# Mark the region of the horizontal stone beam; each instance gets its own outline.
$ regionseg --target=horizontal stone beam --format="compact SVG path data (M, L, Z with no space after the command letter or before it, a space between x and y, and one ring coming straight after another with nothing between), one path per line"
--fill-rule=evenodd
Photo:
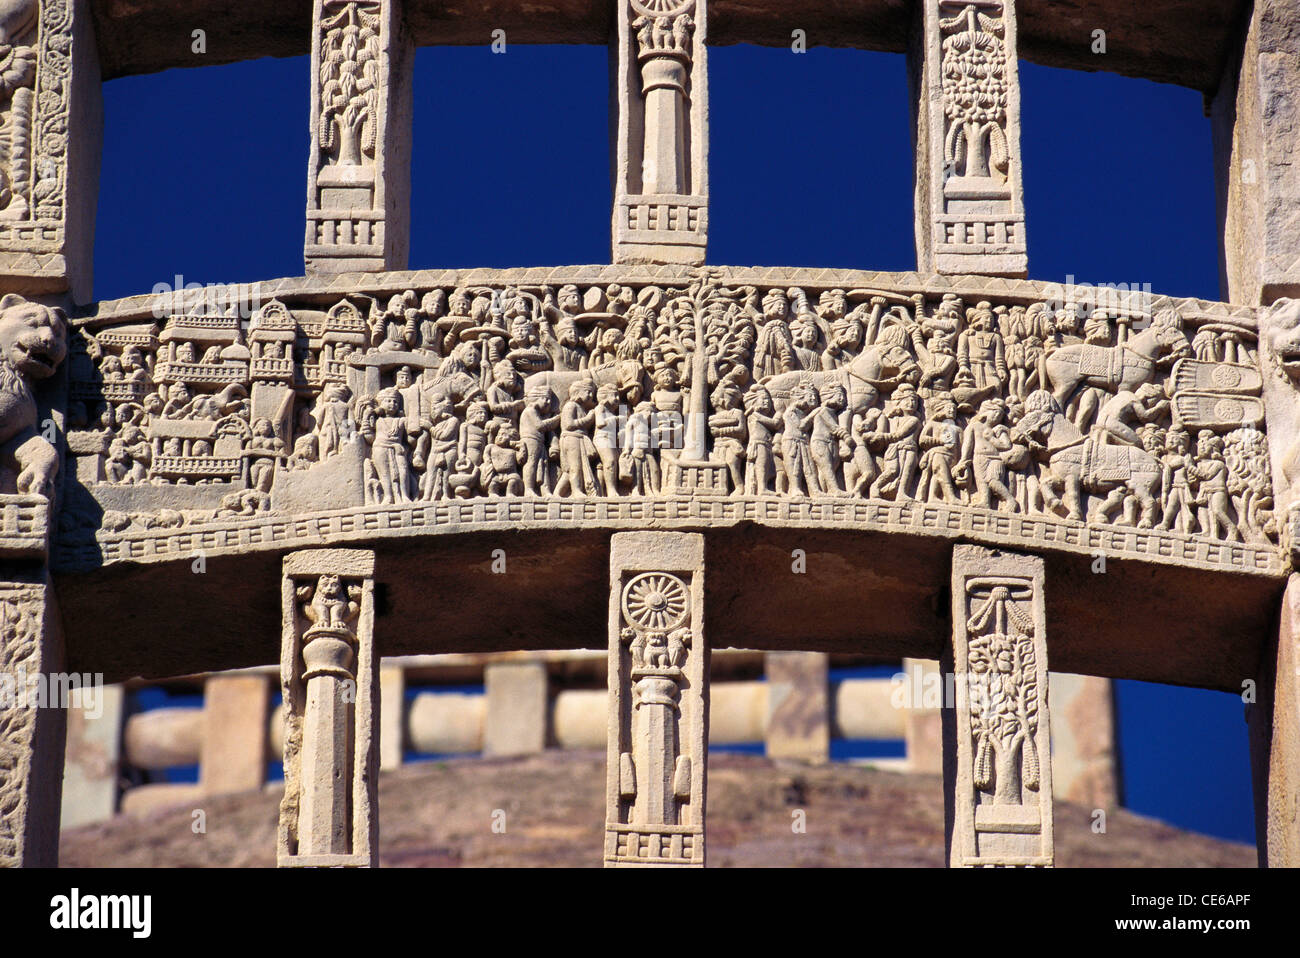
M1021 56L1032 61L1071 69L1108 71L1206 90L1215 88L1244 2L1211 0L1162 0L1138 7L1121 0L1097 0L1086 5L1039 0L1022 0ZM145 0L128 5L92 0L105 79L182 67L204 66L268 56L286 57L306 54L311 0L240 7L235 14L226 0L195 0L179 5L169 0ZM717 46L744 42L788 48L793 29L806 30L809 44L902 53L906 46L910 5L902 0L808 0L795 8L783 2L754 3L750 0L710 0L710 43ZM613 24L614 6L589 0L483 0L472 5L414 4L407 17L417 45L489 45L492 29L504 29L511 43L607 44ZM207 52L201 56L191 53L195 28L207 29ZM1094 30L1106 30L1106 55L1093 52Z

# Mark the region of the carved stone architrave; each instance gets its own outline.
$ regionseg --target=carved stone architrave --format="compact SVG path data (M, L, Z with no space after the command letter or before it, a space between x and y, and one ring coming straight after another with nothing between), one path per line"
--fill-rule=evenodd
M291 553L284 558L282 585L283 631L281 674L285 717L284 750L285 794L281 806L276 859L281 867L375 866L378 852L378 815L377 806L379 685L373 642L373 585L374 553L368 550L322 549Z
M0 679L4 684L4 698L0 702L0 866L52 867L57 865L66 724L66 702L50 700L51 689L57 692L64 683L51 682L50 677L63 671L63 637L53 590L47 582L0 582Z
M615 201L613 231L613 263L702 265L705 258L708 210L708 102L706 52L707 0L617 0L617 74L614 92L618 118L615 151Z
M607 814L604 859L606 866L703 866L705 862L705 797L707 749L709 650L703 631L703 537L697 533L635 532L614 534L611 544Z
M6 291L35 295L70 291L77 302L89 301L102 120L99 64L88 0L18 0L9 7L0 26L0 228L0 279Z
M1020 109L1014 0L924 0L911 47L916 136L916 229L919 271L946 274L982 274L1023 277L1027 270L1020 142Z
M307 272L360 272L402 269L406 266L409 241L409 199L413 46L402 17L400 0L315 0L313 26L311 130L305 256Z
M952 582L953 646L944 665L955 673L955 709L945 709L944 734L947 844L950 866L1051 866L1053 862L1053 824L1043 559L968 545L954 546Z

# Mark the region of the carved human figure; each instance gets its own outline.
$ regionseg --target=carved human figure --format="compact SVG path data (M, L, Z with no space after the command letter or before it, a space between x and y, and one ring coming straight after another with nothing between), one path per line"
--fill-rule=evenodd
M1142 444L1136 427L1146 423L1158 422L1168 415L1170 404L1164 397L1163 387L1148 383L1142 385L1135 391L1121 390L1102 405L1098 413L1094 431L1100 443L1109 441L1136 446Z
M550 441L560 424L560 415L552 415L552 393L544 386L530 387L520 421L520 436L525 455L523 476L526 495L535 496L543 495L547 492L550 455Z
M872 447L884 449L881 459L881 471L872 484L870 498L890 497L900 501L910 500L912 484L916 475L919 457L919 433L922 425L921 400L910 383L904 383L897 388L886 407L880 424L871 438Z
M411 422L403 415L402 395L394 388L383 389L376 397L374 414L363 428L363 434L371 445L371 459L382 496L381 502L388 504L410 502L409 484L410 480L409 444L416 436L418 425Z
M800 383L792 393L789 404L783 416L782 445L782 462L786 476L786 490L790 495L806 496L816 488L816 468L812 458L809 442L812 428L812 414L818 407L820 399L816 388L809 383Z
M962 463L969 463L969 473L975 488L971 503L989 508L1006 506L1008 511L1017 511L1017 501L1007 483L1007 470L1004 457L1014 446L1009 427L1004 422L1006 407L1002 400L994 398L983 401L977 415L967 426L962 449Z
M275 432L271 420L261 416L252 424L252 435L247 446L247 452L249 456L249 483L251 488L263 493L270 493L274 476L276 464L285 452L285 443Z
M745 490L745 467L748 437L748 427L741 390L732 379L724 379L713 392L712 403L715 411L708 419L709 431L713 439L715 457L726 464L730 475L733 494L742 494Z
M1180 532L1193 532L1196 526L1195 497L1192 490L1194 471L1194 461L1190 455L1190 437L1182 427L1170 427L1166 435L1165 453L1162 462L1166 478L1164 482L1165 498L1162 509L1163 516L1158 528L1164 530L1173 529Z
M455 414L455 409L450 397L434 393L427 423L421 423L423 434L417 448L428 448L424 464L424 474L421 481L420 494L425 502L450 497L449 479L457 458L460 436L460 423Z
M748 441L746 451L747 466L744 491L749 495L765 495L773 492L772 482L774 477L775 465L773 442L782 427L782 420L774 415L774 406L771 394L763 385L754 383L744 397Z
M518 432L512 423L504 422L497 428L492 442L485 451L480 475L483 489L490 497L505 496L521 496L524 491L523 479L520 470L527 455L519 443Z
M953 478L953 469L961 456L963 433L956 421L956 406L950 395L939 393L928 402L929 414L918 438L921 451L921 477L917 496L925 501L961 502Z
M568 399L560 410L559 475L554 495L581 497L600 494L591 464L596 454L591 435L595 420L595 385L592 380L583 378L571 383Z
M637 405L625 425L621 458L626 461L633 494L654 496L660 491L660 470L654 442L654 420L656 413L652 403L647 400Z
M824 494L838 495L844 493L839 478L841 459L839 452L840 442L849 442L850 432L840 424L840 416L848 403L845 389L839 385L832 385L826 391L822 403L807 418L812 427L809 443L810 451L816 472L817 485Z
M970 375L976 395L982 397L1000 395L1008 377L1003 340L995 325L995 314L989 302L982 301L969 313L966 330L959 335L957 355L959 369Z
M619 496L620 412L620 396L616 386L606 383L597 388L593 440L597 456L600 484L607 496Z
M789 316L789 301L785 293L778 289L772 289L762 302L762 316L759 322L759 334L754 357L754 378L760 382L774 376L792 371L796 366L793 340L788 322Z
M1198 486L1198 500L1203 503L1201 527L1213 538L1241 541L1241 536L1231 512L1227 477L1228 469L1223 457L1223 440L1210 430L1201 430L1198 435L1195 469Z

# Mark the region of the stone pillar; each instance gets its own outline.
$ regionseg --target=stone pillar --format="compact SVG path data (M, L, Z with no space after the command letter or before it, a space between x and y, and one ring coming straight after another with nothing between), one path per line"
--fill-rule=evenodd
M615 149L615 203L613 233L613 259L614 263L702 265L705 261L708 203L707 175L707 121L708 111L706 51L707 0L617 0L617 76L614 92L618 120Z
M909 689L913 690L912 700L907 703L904 721L904 736L907 767L913 773L939 774L943 771L942 694L944 684L939 662L935 660L907 658L903 660L903 669ZM938 690L933 702L926 700L926 690L932 688ZM914 700L919 689L920 701Z
M1056 798L1085 805L1090 808L1113 809L1120 806L1120 779L1116 741L1115 707L1112 681L1106 678L1053 672L1049 684L1053 711L1051 760L1054 792Z
M413 43L404 26L399 0L315 0L312 41L312 87L305 261L308 272L384 271L406 269L408 252Z
M43 575L39 582L0 580L0 694L0 866L54 867L57 863L66 725L66 701L52 699L51 688L67 687L61 682L51 681L64 670L64 643L53 590Z
M377 794L378 738L375 714L379 692L373 642L373 551L344 549L318 549L291 553L284 558L282 586L283 630L281 673L286 726L284 736L285 797L281 805L277 860L281 867L342 866L374 866L377 854Z
M98 698L93 708L69 708L67 714L66 757L64 767L60 823L62 828L71 828L111 819L117 811L124 727L125 692L122 685L105 685L96 691Z
M1221 294L1232 303L1266 305L1283 296L1300 296L1300 251L1294 239L1300 231L1300 163L1296 162L1296 131L1300 126L1300 61L1295 54L1300 43L1300 11L1291 0L1255 0L1239 51L1229 61L1210 108L1214 141L1221 247Z
M200 761L200 786L204 795L223 794L260 789L265 785L269 752L270 685L265 675L236 674L214 675L206 680L204 688L203 727Z
M950 866L1051 866L1053 862L1053 824L1043 562L1040 558L968 545L954 546L952 581L953 642L943 667L955 673L955 709L944 709L944 762L947 846Z
M485 666L486 715L483 742L484 756L509 756L541 753L547 745L550 712L549 699L549 684L546 663L539 661L527 662L494 662Z
M0 39L11 57L6 64L5 93L0 94L0 131L5 145L0 154L0 171L5 188L0 199L0 289L30 295L69 292L79 304L91 300L92 260L102 126L100 72L89 0L17 0L7 6L0 28Z
M665 532L618 533L612 536L609 621L607 820L604 858L606 866L703 866L705 862L705 798L708 726L709 649L704 632L704 539L700 534Z
M972 273L1024 277L1028 269L1020 154L1020 109L1014 0L921 0L908 55L915 128L915 205L918 270L923 273L960 274Z
M403 764L406 736L405 673L401 666L381 666L379 673L381 696L379 742L381 771L399 768Z
M1265 647L1260 674L1257 679L1257 700L1246 708L1251 750L1259 864L1263 867L1300 867L1300 692L1297 687L1300 683L1300 574L1291 574L1281 604L1276 643Z
M830 732L829 657L824 653L797 652L766 653L765 664L768 692L768 719L766 729L766 752L769 758L793 759L815 763L826 763L830 758Z

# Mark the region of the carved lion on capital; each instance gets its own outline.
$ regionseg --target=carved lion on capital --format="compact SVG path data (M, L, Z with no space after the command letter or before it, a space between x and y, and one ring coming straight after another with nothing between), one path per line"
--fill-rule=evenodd
M0 296L0 492L32 493L50 497L58 465L57 450L39 432L37 406L33 391L34 382L51 377L67 354L67 317L62 309L28 301L17 293Z
M1262 314L1260 326L1261 343L1266 347L1274 360L1279 371L1295 382L1300 382L1300 299L1282 299L1278 300Z

